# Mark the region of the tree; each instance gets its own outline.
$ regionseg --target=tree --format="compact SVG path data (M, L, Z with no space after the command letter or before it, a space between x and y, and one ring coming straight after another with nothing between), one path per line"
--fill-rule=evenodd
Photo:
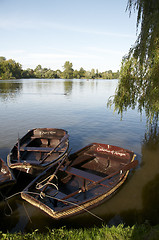
M0 63L6 61L6 58L2 56L0 56Z
M56 77L54 78L61 78L62 73L61 70L57 69L55 72Z
M87 79L91 79L91 75L90 71L86 71L85 74L85 78Z
M54 71L50 69L47 69L44 74L43 77L46 78L50 79L57 78L57 73Z
M139 58L141 65L148 57L152 57L153 53L159 46L159 1L157 0L128 0L127 9L131 16L132 9L136 10L137 12L137 30L141 24L141 29L136 42L133 48L131 50L130 48L130 53L134 54L135 58Z
M73 74L73 78L76 79L80 79L80 75L78 70L74 70Z
M80 79L85 77L85 73L86 71L81 67L79 71L78 70L74 70L73 75L74 78L76 79Z
M158 120L159 106L159 1L149 0L128 0L128 4L127 9L131 12L132 8L138 11L137 20L137 29L141 23L141 28L140 33L134 46L130 50L128 55L123 58L122 64L120 72L120 81L114 98L109 99L108 106L114 105L116 110L121 114L130 107L134 108L137 104L140 112L144 109L146 110L147 118L151 123L153 119Z
M4 57L1 57L0 66L0 78L5 79L9 79L13 78L13 79L17 78L21 78L22 74L22 68L21 64L18 63L11 59L7 60L6 61Z
M35 78L34 71L35 70L29 68L27 69L22 71L22 78Z
M72 67L73 67L73 64L68 61L66 61L63 67L64 69L63 74L62 74L64 79L72 79L73 77L73 71L74 71Z
M13 60L12 59L8 60L5 59L5 57L0 57L0 79L4 79L31 78L47 78L51 79L56 78L64 78L68 79L75 78L79 79L83 78L92 79L98 78L109 79L118 78L118 76L119 72L115 73L110 70L103 73L99 73L98 69L92 69L91 71L87 71L85 70L81 67L79 71L77 70L73 70L72 66L74 65L68 61L66 61L63 67L64 71L63 72L59 70L59 69L55 71L47 68L43 68L40 64L33 70L34 69L29 69L23 70L21 64L17 63Z
M79 74L80 78L84 78L85 76L86 71L81 67L79 71Z
M91 69L91 78L94 79L95 79L96 74L95 73L95 69Z
M38 78L42 78L42 66L39 64L34 70L35 77Z
M17 79L20 78L21 78L22 70L22 65L18 63L11 59L7 61L6 61L8 65L8 67L10 71L12 74L13 78Z
M119 79L119 74L120 76L119 69L117 72L113 72L112 74L112 78L115 79Z

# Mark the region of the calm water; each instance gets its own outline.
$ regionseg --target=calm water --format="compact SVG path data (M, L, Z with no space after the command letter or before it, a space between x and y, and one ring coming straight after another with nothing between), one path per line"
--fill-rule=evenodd
M146 118L144 114L140 115L136 109L127 111L124 115L122 122L120 116L111 109L107 108L107 99L114 94L118 83L117 80L43 80L28 79L30 80L23 80L0 81L0 157L5 159L11 148L17 140L18 136L22 137L29 129L40 127L61 128L68 130L70 137L70 146L73 152L92 142L96 142L107 143L129 149L135 152L140 163L139 167L130 175L127 181L117 194L108 201L92 211L95 214L99 216L108 224L115 224L124 223L128 224L141 223L148 221L152 224L159 223L159 150L157 142L159 137L151 135L149 139L145 138L147 131ZM0 230L13 232L18 231L30 231L37 228L43 231L48 228L58 227L62 225L74 227L84 226L89 227L95 224L101 225L103 222L92 216L87 213L67 220L54 221L30 205L23 201L18 196L13 198L9 201L12 211L11 216L4 216L10 212L8 208L2 201L0 204L1 217Z

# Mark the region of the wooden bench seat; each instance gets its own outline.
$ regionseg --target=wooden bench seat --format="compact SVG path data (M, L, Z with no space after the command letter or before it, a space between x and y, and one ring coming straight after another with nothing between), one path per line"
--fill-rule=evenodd
M20 151L28 151L43 152L49 152L53 150L55 148L43 147L20 147ZM56 150L55 151L56 153Z
M69 201L73 202L77 202L78 200L72 197L70 197L70 196L65 194L65 193L58 191L57 195L54 197L58 197L57 198L64 201L65 199L67 203L67 201Z
M65 136L43 136L35 135L30 137L31 140L38 139L56 139L60 140Z
M63 168L62 170L69 174L71 174L75 176L77 176L81 178L85 179L89 181L94 182L98 181L102 179L103 178L99 176L85 171L72 167L68 167L68 169L67 167L65 171Z
M72 167L67 167L69 168L64 169L66 168L62 168L59 170L64 171L69 174L76 176L85 180L87 180L93 183L95 183L99 181L99 183L98 184L108 188L110 187L109 185L109 181L106 179L105 178L107 175L104 177L102 177L92 173Z

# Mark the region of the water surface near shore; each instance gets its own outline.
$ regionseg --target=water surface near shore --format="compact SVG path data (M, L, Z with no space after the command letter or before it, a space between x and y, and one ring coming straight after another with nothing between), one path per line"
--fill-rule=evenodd
M149 143L145 137L147 131L145 114L140 115L137 109L132 110L130 109L124 114L122 122L120 115L107 108L108 97L113 96L119 80L89 80L35 79L22 79L14 80L0 81L0 157L6 160L7 155L17 140L18 136L21 137L30 129L39 127L62 128L67 130L70 135L70 143L71 153L83 147L92 142L96 142L105 143L118 146L129 149L135 152L139 161L139 166L129 177L127 181L117 194L108 201L92 211L103 219L105 223L112 224L117 224L121 222L128 224L139 222L149 221L153 224L159 223L158 191L159 183L159 150L155 143ZM30 205L26 203L18 196L9 201L13 212L11 216L5 216L4 211L4 204L0 202L1 217L0 230L19 231L29 231L33 229L39 228L43 231L47 227L51 227L63 225L79 227L84 226L91 226L94 224L102 224L99 220L87 213L66 220L54 221Z

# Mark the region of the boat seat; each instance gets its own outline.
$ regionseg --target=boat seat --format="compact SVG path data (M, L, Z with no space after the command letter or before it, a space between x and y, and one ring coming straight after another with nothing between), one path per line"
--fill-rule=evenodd
M43 152L49 152L53 150L55 148L43 147L22 147L21 146L20 151L28 151ZM55 151L56 153L56 148Z
M67 200L68 201L74 202L74 203L78 202L78 200L70 196L70 194L66 194L58 190L58 191L54 189L51 187L48 189L47 189L46 193L48 196L55 197L54 201L55 199L55 202L57 197L57 202L59 199L59 203L61 199L61 203L62 202L66 201L65 203L67 204Z
M65 194L65 193L58 191L57 195L55 196L61 200L65 201L66 199L66 203L68 201L75 202L73 203L78 202L78 200L72 197L70 197L70 196Z
M27 164L33 165L31 164L35 165L39 165L40 163L40 161L36 160L23 160L19 163L22 164L28 165Z
M67 168L64 170L65 169L61 169L67 173L71 174L75 176L77 176L84 179L92 182L96 182L102 179L104 177L101 177L97 175L93 174L89 172L84 171L73 167L69 167Z
M69 174L71 174L78 177L84 179L82 180L87 180L91 182L95 183L99 181L101 182L99 184L105 187L109 188L109 182L102 177L92 173L88 172L72 167L67 167L69 168L64 169L66 168L60 169L60 170L64 171Z

